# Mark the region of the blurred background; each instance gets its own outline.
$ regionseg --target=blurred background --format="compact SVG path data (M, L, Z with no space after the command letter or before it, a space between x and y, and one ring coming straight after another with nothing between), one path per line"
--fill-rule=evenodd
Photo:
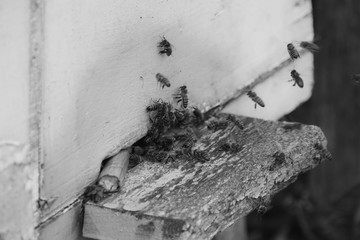
M315 55L315 83L311 99L287 116L281 120L294 121L319 126L324 132L328 140L328 148L334 157L332 162L327 161L308 173L300 177L297 181L285 190L274 197L271 208L264 216L254 212L247 217L248 240L272 240L298 239L317 240L360 239L360 97L360 85L352 79L352 75L360 72L360 0L312 0L313 7L315 40L322 50Z

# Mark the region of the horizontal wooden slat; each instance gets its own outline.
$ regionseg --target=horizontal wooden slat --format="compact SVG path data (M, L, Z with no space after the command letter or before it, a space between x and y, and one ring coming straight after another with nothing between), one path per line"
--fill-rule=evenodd
M52 199L52 205L42 212L42 221L46 221L51 215L65 207L81 195L85 187L96 179L103 159L130 145L147 132L148 119L143 108L153 99L162 98L169 101L176 88L183 84L188 85L190 103L206 109L232 94L235 89L239 89L252 82L261 74L273 69L288 58L286 47L287 42L312 38L311 1L266 0L250 1L233 0L224 2L219 0L186 1L142 1L138 0L108 1L89 0L85 4L78 0L54 0L45 2L42 13L43 33L44 44L41 50L43 98L41 123L42 137L41 155L44 162L40 195L41 199ZM175 48L170 57L159 55L156 46L163 34ZM170 88L160 89L154 75L159 72L168 77L172 84Z
M318 146L326 147L326 139L318 127L293 123L266 121L252 118L236 117L245 126L244 131L234 125L230 125L224 130L213 132L204 127L200 127L197 133L201 135L194 148L207 152L211 160L205 163L199 163L190 157L167 164L144 162L128 172L123 190L100 203L96 204L88 202L85 206L85 212L83 234L87 237L110 240L125 239L208 239L254 209L265 204L272 195L294 181L297 175L314 167L326 158L327 151ZM239 144L242 150L236 153L226 152L220 149L221 144L232 142ZM276 163L276 154L284 153L284 162ZM225 120L227 114L219 114L219 120Z

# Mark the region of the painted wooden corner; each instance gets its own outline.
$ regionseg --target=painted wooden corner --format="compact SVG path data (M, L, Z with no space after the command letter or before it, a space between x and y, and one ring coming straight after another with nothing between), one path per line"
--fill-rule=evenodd
M330 156L326 148L326 140L322 132L318 127L296 123L278 122L242 117L236 117L244 126L243 130L234 125L230 125L225 129L214 132L207 130L205 126L198 131L202 134L194 149L205 151L211 159L204 163L199 163L190 157L186 159L178 159L168 164L155 163L145 161L129 171L122 191L97 204L89 202L85 204L83 236L99 239L211 239L214 235L232 224L238 219L255 209L261 210L265 208L271 196L291 183L296 180L297 175L311 169ZM235 151L225 151L224 144L232 142L241 147ZM223 121L229 114L217 114L216 118Z

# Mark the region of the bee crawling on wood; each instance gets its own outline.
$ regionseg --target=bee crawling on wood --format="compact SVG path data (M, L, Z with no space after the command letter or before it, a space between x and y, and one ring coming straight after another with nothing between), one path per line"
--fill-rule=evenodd
M313 53L319 52L320 50L319 46L316 44L311 42L303 41L301 42L300 43L300 47L309 51Z
M314 149L318 151L320 151L320 158L323 158L330 161L333 159L331 153L327 150L319 143L315 143L314 145Z
M269 168L270 171L272 171L276 169L278 167L284 163L285 163L285 154L282 152L276 151L278 152L276 152L271 156L275 158L274 161Z
M168 136L164 136L157 140L157 142L161 147L163 149L167 151L169 151L176 140L174 137Z
M290 44L287 44L287 49L291 59L292 60L294 61L295 59L300 58L300 54L299 53L295 47L292 43L288 43Z
M153 149L155 148L149 148L146 154L146 158L147 157L149 161L156 162L166 162L168 155L168 153L164 151L160 151Z
M37 208L41 211L42 211L49 208L49 204L47 200L39 198L39 200L38 198L36 202L37 204Z
M179 91L179 93L173 95L175 100L177 101L177 103L181 102L182 106L184 109L187 108L188 104L188 97L187 93L188 94L187 88L184 84L184 86L180 86Z
M271 206L271 202L270 198L260 197L256 198L250 197L246 197L246 198L250 203L253 208L257 208L256 209L259 214L264 214L269 210Z
M228 115L226 119L232 123L240 129L243 130L244 128L244 127L241 122L234 117L235 116L229 115Z
M168 40L163 36L162 38L161 36L161 40L158 44L159 52L160 55L165 54L168 56L170 56L172 53L172 46Z
M198 150L194 150L192 154L193 157L197 160L203 163L210 160L210 158L206 152L204 151Z
M166 87L170 87L171 86L170 82L166 77L159 73L157 73L156 76L155 76L157 80L160 84L162 88L163 89L166 85Z
M158 127L152 126L148 131L146 137L145 135L144 140L146 144L150 144L153 143L154 139L158 138L159 134L160 134L159 129Z
M291 75L292 79L288 81L291 82L289 81L294 81L294 82L293 86L297 85L301 88L305 87L304 86L304 83L302 78L301 78L299 73L295 70L295 69L291 71Z
M143 157L138 155L134 153L132 153L131 155L130 153L129 159L129 163L128 168L130 169L136 166L142 162L144 161Z
M84 194L84 201L88 201L89 200L94 202L95 203L96 203L106 198L111 195L111 192L106 191L105 189L100 186L96 184L97 185L92 185L87 187Z
M174 135L174 138L179 141L185 141L189 139L193 139L193 130L192 132L191 128L187 128L185 132L184 133L180 133L179 135L179 133Z
M202 112L201 112L199 108L195 107L191 107L193 108L193 114L195 118L195 122L198 123L202 123L204 120L204 116Z
M236 153L242 150L243 148L242 146L236 143L230 143L232 144L226 143L222 144L219 148L220 151L230 152L232 153Z
M153 101L153 104L149 105L146 107L146 111L149 112L158 110L162 107L163 103L162 99L158 99L157 101Z
M177 119L174 112L173 111L169 111L171 112L168 112L168 114L171 126L173 126L177 125Z
M207 125L207 127L209 130L216 131L223 129L226 129L228 126L228 122L226 121L210 121Z
M261 106L261 107L265 107L265 105L263 101L260 97L258 97L256 93L252 91L248 91L247 95L255 102L255 110L257 105L257 104Z
M175 109L175 112L174 112L178 125L186 125L190 119L190 115L188 111L186 110L181 110Z

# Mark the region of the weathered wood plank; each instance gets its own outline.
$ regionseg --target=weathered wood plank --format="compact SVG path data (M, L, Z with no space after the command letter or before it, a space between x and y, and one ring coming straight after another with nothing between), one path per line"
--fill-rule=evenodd
M88 238L83 238L81 235L83 217L81 200L78 200L60 213L57 214L50 219L46 222L42 223L37 229L39 233L38 240L82 240L88 240Z
M203 164L197 162L193 159L180 159L165 165L160 163L144 162L128 172L123 191L98 204L90 203L85 204L85 212L83 232L84 236L101 239L208 239L254 209L265 204L271 196L295 180L297 175L314 167L324 160L324 152L314 145L326 146L326 140L319 127L303 125L296 123L274 122L242 117L237 117L246 129L241 130L233 124L224 129L213 133L204 126L196 133L201 135L194 148L207 152L211 160ZM241 151L236 153L226 152L218 149L222 144L231 142L241 145ZM275 160L275 153L284 153L283 161ZM224 120L228 114L218 114L219 120Z
M233 0L224 2L219 0L203 1L113 1L88 0L86 4L78 0L46 1L43 7L41 22L43 26L44 45L41 50L42 68L41 74L43 98L41 125L43 139L42 156L44 163L43 184L40 191L41 198L54 200L50 207L42 212L42 222L75 200L97 176L103 159L130 145L146 133L148 121L144 108L151 99L162 98L168 101L177 87L183 84L188 85L190 102L205 109L229 96L235 89L239 89L252 82L262 73L270 71L288 58L286 43L295 40L312 38L311 1L266 0L248 1ZM173 54L169 57L159 55L156 45L163 34L174 46ZM170 88L160 89L154 77L158 71L168 77L172 84Z

